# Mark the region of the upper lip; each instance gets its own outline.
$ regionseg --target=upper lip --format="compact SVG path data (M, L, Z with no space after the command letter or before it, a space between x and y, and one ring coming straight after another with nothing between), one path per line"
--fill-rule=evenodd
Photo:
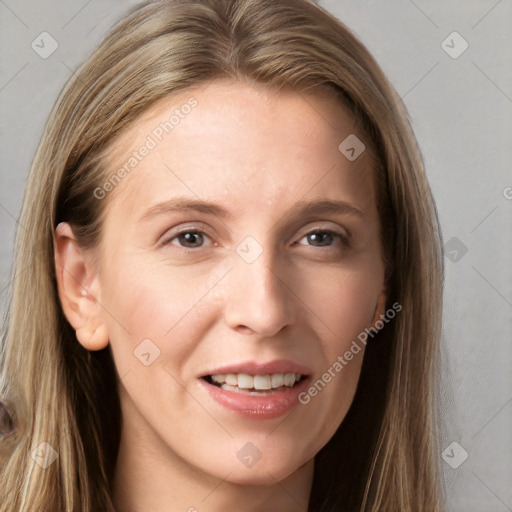
M294 373L304 375L311 375L311 370L305 366L289 360L280 359L267 362L255 361L248 361L240 363L223 365L212 369L201 376L204 377L211 375L227 374L231 373L236 374L262 375Z

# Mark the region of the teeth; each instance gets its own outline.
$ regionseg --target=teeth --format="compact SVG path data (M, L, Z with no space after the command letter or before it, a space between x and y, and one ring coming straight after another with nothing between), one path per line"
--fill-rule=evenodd
M238 374L238 387L242 389L252 389L254 386L254 380L252 376L245 374Z
M234 374L227 374L224 382L232 386L237 386L238 384L238 380L236 375ZM222 382L223 381L219 382L222 383Z
M282 374L273 374L271 377L271 384L272 388L276 388L281 386L284 385L284 375Z
M302 374L288 373L284 374L280 373L268 375L262 375L234 374L230 374L219 374L211 376L212 381L221 385L225 384L243 389L269 390L284 386L291 387L302 378Z
M271 377L268 375L256 375L258 376L254 376L254 388L257 390L266 390L271 389Z
M226 380L227 375L221 374L217 375L210 376L213 382L221 384L227 381Z
M284 374L284 385L290 387L294 385L295 383L295 374L293 374L287 373L289 374Z

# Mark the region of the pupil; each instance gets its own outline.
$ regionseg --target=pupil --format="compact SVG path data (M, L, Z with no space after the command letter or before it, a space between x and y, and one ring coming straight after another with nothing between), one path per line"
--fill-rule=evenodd
M180 241L185 245L192 246L196 247L201 245L201 236L199 233L195 233L187 232L189 233L184 233L179 236L180 237Z
M328 242L332 241L332 235L328 233L312 233L308 236L310 236L310 242L314 245L319 245L323 242Z

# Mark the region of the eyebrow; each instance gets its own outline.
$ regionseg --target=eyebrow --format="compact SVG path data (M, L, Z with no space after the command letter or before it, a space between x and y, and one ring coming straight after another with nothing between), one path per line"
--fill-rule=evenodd
M146 210L140 218L139 222L147 220L161 214L195 212L212 215L225 219L233 218L234 215L223 207L215 203L198 199L183 197L177 197L159 203ZM326 199L309 202L302 200L295 204L285 217L300 216L311 216L317 214L334 214L353 215L361 218L365 217L364 213L359 209L344 201Z
M233 217L226 209L214 203L197 199L182 197L177 197L159 203L151 207L140 217L139 222L149 219L161 214L176 213L181 213L193 211L200 213L208 214L224 218Z

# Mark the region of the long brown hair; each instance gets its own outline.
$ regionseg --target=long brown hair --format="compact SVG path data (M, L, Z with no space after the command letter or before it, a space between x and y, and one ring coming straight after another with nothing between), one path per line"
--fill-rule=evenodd
M57 102L46 127L30 172L16 239L12 294L1 347L0 398L16 412L18 431L0 441L4 460L1 468L0 512L43 512L53 511L114 512L111 489L120 433L121 417L113 362L109 349L90 353L80 345L59 304L55 279L53 235L58 222L70 222L79 241L85 247L98 244L106 200L98 200L93 191L109 177L104 158L113 139L153 104L174 93L221 78L253 80L278 90L284 87L330 93L353 112L374 157L374 176L386 264L390 304L397 302L403 307L399 315L368 343L355 401L335 435L316 457L310 511L440 511L441 501L437 461L435 404L443 274L438 218L421 159L403 104L366 48L335 18L308 0L161 0L138 6L109 34L71 80ZM56 462L43 469L31 455L45 441L59 454Z

